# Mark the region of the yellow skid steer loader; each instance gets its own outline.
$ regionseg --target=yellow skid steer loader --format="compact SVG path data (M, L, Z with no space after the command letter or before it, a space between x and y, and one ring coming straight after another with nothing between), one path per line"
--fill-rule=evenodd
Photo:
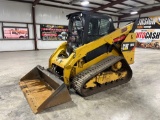
M97 13L83 12L78 12L67 15L69 20L68 31L68 36L67 41L61 44L51 56L49 60L49 65L48 69L44 69L44 68L38 65L21 79L19 84L30 106L34 113L37 113L49 107L61 104L72 100L71 99L68 89L72 88L80 95L85 97L108 89L125 83L131 79L132 75L132 71L129 65L134 63L134 52L136 37L134 31L137 25L138 20L125 26L122 28L115 29L114 27L112 18L106 15Z

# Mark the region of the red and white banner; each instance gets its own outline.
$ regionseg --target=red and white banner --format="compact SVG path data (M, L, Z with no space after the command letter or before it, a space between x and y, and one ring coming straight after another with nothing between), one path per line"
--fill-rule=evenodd
M137 29L135 30L136 34L136 38L138 42L150 42L156 40L160 40L160 29Z
M150 48L155 48L160 49L160 16L156 16L154 17L148 17L140 18L139 22L137 26L137 29L135 30L137 43L137 47Z

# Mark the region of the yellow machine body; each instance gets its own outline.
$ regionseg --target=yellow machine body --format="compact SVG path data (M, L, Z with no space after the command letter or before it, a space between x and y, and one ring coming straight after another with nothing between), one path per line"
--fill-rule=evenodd
M106 33L98 38L94 39L88 43L86 39L81 39L85 44L78 44L76 49L73 45L69 46L70 43L69 40L74 40L73 37L60 45L51 56L49 60L49 65L48 69L44 69L44 68L38 65L28 73L22 78L20 80L20 86L33 112L36 113L40 112L45 109L49 107L58 105L72 100L71 99L68 89L73 87L77 93L83 96L88 96L96 93L116 86L127 82L131 79L132 75L132 71L128 65L134 63L134 55L135 49L136 36L134 32L132 32L135 27L135 23L131 23L121 28L115 29L108 29L112 31ZM72 24L73 20L77 20L87 21L85 23L89 25L88 21L90 20L91 15L87 13L83 17L83 13L74 13L68 16ZM92 59L87 61L86 56L91 52L96 52L93 50L98 50L104 46L106 51L99 51L104 52ZM95 14L96 20L93 16L93 22L101 18L101 22L104 23L105 18L107 18L108 22L113 23L110 17L106 17L103 15L99 17L99 14ZM81 28L79 29L76 28L79 33L82 32L89 34L89 32ZM69 48L75 48L68 54L67 48ZM72 31L71 26L69 22L69 30ZM107 49L104 45L109 46ZM104 30L108 30L107 26ZM73 32L73 36L77 33ZM75 44L77 42L70 42ZM114 28L111 25L110 28ZM88 18L86 17L88 14Z
M133 23L130 24L122 28L116 30L110 34L107 35L102 37L99 39L84 45L78 48L67 58L62 58L58 57L59 55L60 54L67 50L66 49L67 42L62 43L51 56L49 60L49 69L54 64L62 68L63 68L64 76L63 75L64 81L64 82L68 87L70 84L70 79L71 75L75 75L74 76L83 71L89 67L112 55L121 56L122 56L127 60L128 64L133 64L134 62L134 55L135 49L129 50L123 46L121 47L122 51L123 54L119 54L116 50L112 50L111 52L103 54L96 58L90 61L85 64L83 63L82 58L85 57L88 52L92 51L100 46L107 43L109 44L113 44L113 40L116 38L120 37L122 35L126 35L126 37L122 44L122 45L126 43L135 43L136 41L136 34L134 33L129 33L131 30L133 26ZM125 29L127 30L123 32L123 29ZM75 67L74 65L77 63L77 64ZM71 72L74 71L74 74Z

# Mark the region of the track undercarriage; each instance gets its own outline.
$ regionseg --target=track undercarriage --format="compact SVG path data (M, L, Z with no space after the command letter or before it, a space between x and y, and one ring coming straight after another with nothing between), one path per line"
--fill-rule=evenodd
M78 74L73 80L73 87L76 91L76 92L82 96L87 96L100 92L116 86L123 84L127 82L131 79L132 75L132 71L126 61L123 57L117 56L111 56L107 58L93 66Z

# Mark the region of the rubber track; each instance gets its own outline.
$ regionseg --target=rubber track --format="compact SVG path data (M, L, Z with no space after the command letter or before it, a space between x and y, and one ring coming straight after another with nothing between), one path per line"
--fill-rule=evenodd
M119 56L111 56L94 65L80 73L75 77L74 76L73 82L72 84L75 91L82 96L88 96L105 90L116 86L127 82L131 79L132 75L132 72L128 64L124 59L123 57ZM126 79L127 80L122 80L120 83L119 81L121 80L117 80L118 82L114 81L115 82L111 82L112 84L107 86L105 85L101 85L101 87L97 87L93 88L93 90L88 89L84 89L84 85L92 78L96 76L96 75L100 73L111 66L119 61L121 61L121 59L126 68L128 73L129 73Z

